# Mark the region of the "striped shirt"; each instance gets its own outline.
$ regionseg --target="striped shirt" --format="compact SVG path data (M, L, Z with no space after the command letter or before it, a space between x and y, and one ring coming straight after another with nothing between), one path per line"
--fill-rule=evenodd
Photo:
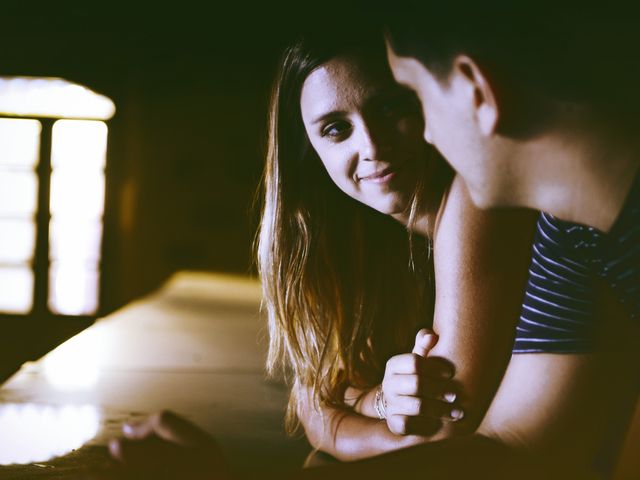
M518 353L544 352L553 353L579 353L593 350L595 339L595 306L597 287L603 283L608 284L633 320L640 321L640 174L638 174L628 195L624 207L610 232L605 234L594 228L562 221L545 212L541 214L538 222L527 286L513 352Z

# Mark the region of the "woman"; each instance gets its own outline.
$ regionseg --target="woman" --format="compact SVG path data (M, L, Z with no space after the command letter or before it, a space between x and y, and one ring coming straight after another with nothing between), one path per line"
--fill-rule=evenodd
M525 281L535 216L528 211L482 212L473 206L465 189L441 157L422 140L422 115L413 96L394 82L386 62L384 44L377 32L353 31L305 37L286 51L273 89L269 121L269 144L264 178L265 200L259 237L258 259L268 314L271 340L268 367L272 373L283 367L291 372L292 388L287 417L290 430L300 419L312 446L343 460L354 460L419 443L475 431L491 400L509 359ZM433 328L438 337L424 330L413 340L420 327Z

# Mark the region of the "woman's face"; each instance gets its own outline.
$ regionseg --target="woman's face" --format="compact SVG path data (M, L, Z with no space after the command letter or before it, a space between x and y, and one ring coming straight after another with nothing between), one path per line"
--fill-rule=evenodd
M420 162L426 162L425 152L427 147L422 138L423 125L420 109L412 93L395 83L385 60L373 61L351 56L334 58L313 71L304 82L300 99L302 119L309 139L331 178L340 189L353 198L385 214L402 214L407 210L421 169Z

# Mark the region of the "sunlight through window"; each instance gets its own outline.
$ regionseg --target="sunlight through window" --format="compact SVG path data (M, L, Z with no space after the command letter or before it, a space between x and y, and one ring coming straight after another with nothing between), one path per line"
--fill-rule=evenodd
M11 313L27 313L31 310L33 301L34 276L30 266L6 266L0 268L0 311Z
M33 221L20 219L0 219L0 264L23 263L31 261L35 247L35 225Z
M53 169L63 168L87 170L98 169L103 169L105 165L107 138L107 126L103 122L95 121L67 120L59 120L54 124L53 131L52 165Z
M105 173L108 129L105 122L115 114L115 106L110 99L83 86L58 78L0 77L0 192L0 313L50 312L65 315L94 315L98 308L105 194ZM46 297L38 294L46 291Z
M25 216L34 214L36 210L37 198L37 178L34 172L12 171L6 171L0 170L0 217L15 216Z
M51 260L58 261L64 263L78 261L83 261L97 266L100 257L100 253L102 232L102 224L98 221L93 222L70 219L61 219L57 218L51 221L50 230L50 242Z
M12 119L0 118L0 164L5 167L12 166L16 166L33 169L37 164L40 139L41 125L39 121L26 119Z
M54 218L92 219L102 217L104 202L104 174L100 171L89 171L77 169L54 169L51 178L51 213Z
M96 311L98 298L98 273L88 265L81 263L68 262L54 262L50 270L50 308L57 313L72 315L90 314Z
M101 221L104 208L105 186L104 168L106 161L107 127L102 121L59 120L53 126L51 193L50 259L51 257L49 307L56 313L72 315L93 314L98 306L99 266L102 230Z
M35 251L35 239L36 231L34 218L37 208L38 179L34 169L38 162L40 142L41 123L36 120L0 118L0 311L8 313L23 314L29 312L33 307L34 275L30 267Z
M98 94L83 86L58 78L12 77L0 77L0 112L7 115L64 118L89 118L106 120L112 117L115 112L115 106L109 98Z

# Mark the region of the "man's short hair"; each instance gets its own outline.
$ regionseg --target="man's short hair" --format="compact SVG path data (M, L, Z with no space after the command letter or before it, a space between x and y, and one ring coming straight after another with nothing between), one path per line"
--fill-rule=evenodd
M387 6L385 14L388 38L393 49L398 55L415 57L437 76L445 77L450 69L452 60L457 53L467 54L489 73L504 85L538 92L551 100L585 103L608 109L632 109L637 112L640 102L636 91L640 82L640 63L637 49L640 44L640 23L637 16L600 4L597 11L581 5L579 9L572 9L558 1L554 4L541 1L534 2L525 0L494 3L487 1L463 1L395 0Z

